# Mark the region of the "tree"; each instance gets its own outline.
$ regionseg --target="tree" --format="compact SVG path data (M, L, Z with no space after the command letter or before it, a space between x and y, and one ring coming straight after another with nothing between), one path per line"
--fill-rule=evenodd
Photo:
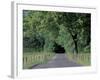
M91 33L90 30L91 25L90 19L91 21L91 15L87 13L75 13L61 12L39 11L30 11L24 10L23 15L24 13L23 20L23 33L24 47L29 47L31 45L32 48L39 49L41 48L42 50L53 51L55 43L64 47L66 51L70 51L75 50L77 54L78 53L81 52L87 49L87 51L90 51L90 33ZM26 44L28 45L25 45Z
M87 35L86 41L87 39L87 45L89 45L90 41L90 14L78 13L62 13L58 16L58 20L59 24L63 24L67 29L67 30L70 34L73 40L75 47L76 53L78 53L78 48L79 44L77 44L81 41L78 39L80 39L82 35L86 37ZM84 34L81 33L84 31ZM83 34L80 36L78 35ZM84 39L81 40L84 41Z

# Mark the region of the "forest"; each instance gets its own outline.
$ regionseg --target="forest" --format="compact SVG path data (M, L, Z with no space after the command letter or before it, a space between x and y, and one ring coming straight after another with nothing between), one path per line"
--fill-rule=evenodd
M59 47L57 46L63 47L66 54L68 53L71 54L90 54L91 48L91 14L89 13L83 13L69 12L65 12L47 11L39 11L27 10L23 10L23 52L24 54L27 53L29 54L29 52L38 53L44 52L51 53L55 53L57 49L58 51L59 49Z

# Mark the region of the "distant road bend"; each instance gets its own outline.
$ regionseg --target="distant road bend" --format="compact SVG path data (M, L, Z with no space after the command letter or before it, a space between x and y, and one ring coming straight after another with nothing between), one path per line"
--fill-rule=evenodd
M81 66L81 65L69 60L65 54L57 54L46 64L40 64L36 66L32 67L33 69L44 68L52 68L65 67L76 67Z

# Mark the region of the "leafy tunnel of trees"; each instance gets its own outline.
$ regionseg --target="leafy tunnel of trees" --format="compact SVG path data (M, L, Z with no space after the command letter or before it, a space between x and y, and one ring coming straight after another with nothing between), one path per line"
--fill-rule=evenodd
M23 47L26 48L31 48L35 51L46 51L53 52L57 46L58 45L59 45L65 49L65 52L78 53L84 52L85 53L90 53L91 33L91 14L89 13L77 13L65 12L61 12L43 11L37 11L27 10L23 10Z

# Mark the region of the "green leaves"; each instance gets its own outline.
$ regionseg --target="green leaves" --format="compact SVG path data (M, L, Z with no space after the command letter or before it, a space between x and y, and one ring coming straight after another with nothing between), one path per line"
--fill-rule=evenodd
M37 49L37 50L41 48L41 49L49 51L53 51L54 45L55 43L60 45L64 47L66 51L66 52L76 50L77 53L85 50L90 52L90 47L86 48L88 46L90 46L90 35L91 19L91 15L86 13L75 13L59 12L54 12L42 11L38 11L24 10L23 13L23 39L24 43L23 46L25 47L29 47L31 45L32 48ZM26 41L27 36L28 38Z

